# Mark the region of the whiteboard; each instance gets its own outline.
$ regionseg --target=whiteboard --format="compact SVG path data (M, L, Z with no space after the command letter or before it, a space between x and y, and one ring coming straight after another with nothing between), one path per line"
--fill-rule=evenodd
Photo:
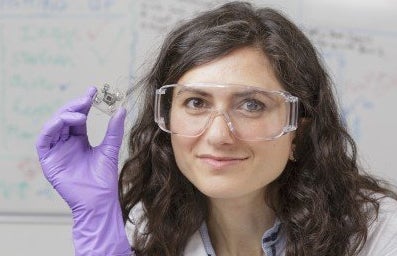
M25 221L28 216L41 219L58 218L70 215L67 206L43 177L34 148L35 139L45 121L49 119L54 111L71 99L83 94L90 85L101 86L104 82L117 83L124 80L122 86L127 86L131 78L138 77L153 59L166 32L181 19L188 17L199 11L225 1L195 0L184 1L180 0L147 1L87 0L81 1L63 0L0 0L0 176L0 220ZM360 161L372 173L393 182L397 182L397 162L393 161L397 127L395 100L397 96L397 20L397 2L390 0L367 1L295 0L281 0L261 1L255 3L280 9L301 27L318 49L334 81L344 117L351 133L358 144ZM108 119L94 110L89 117L88 124L90 140L95 144L101 141Z

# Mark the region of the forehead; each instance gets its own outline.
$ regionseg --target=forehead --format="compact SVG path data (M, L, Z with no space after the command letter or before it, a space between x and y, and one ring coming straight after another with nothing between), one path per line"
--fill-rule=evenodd
M229 84L221 84L199 83L193 83L191 84L180 84L175 87L174 95L178 96L179 95L188 95L193 94L203 96L214 96L218 97L227 96L248 96L259 93L263 94L264 93L266 94L275 92L277 91L272 91L264 90L263 88L259 87L243 85Z
M277 79L275 74L269 61L265 54L259 49L252 47L243 47L235 50L225 56L205 64L195 67L187 72L178 80L178 84L203 83L221 84L225 85L230 84L248 85L252 86L259 87L265 90L282 90L284 89Z

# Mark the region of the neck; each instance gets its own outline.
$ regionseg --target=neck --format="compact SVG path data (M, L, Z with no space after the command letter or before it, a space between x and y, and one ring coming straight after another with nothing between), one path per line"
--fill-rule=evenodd
M258 193L236 199L209 199L210 213L208 223L208 228L210 237L217 255L263 255L261 244L262 236L265 230L270 228L274 224L275 216L274 212L266 205L263 191Z

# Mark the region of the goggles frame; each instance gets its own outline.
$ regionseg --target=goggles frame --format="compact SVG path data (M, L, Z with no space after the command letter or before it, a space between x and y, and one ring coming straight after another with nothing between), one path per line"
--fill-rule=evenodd
M223 115L229 129L236 138L240 140L247 141L264 141L277 139L283 135L296 130L298 125L298 109L299 101L298 97L294 96L290 93L286 91L280 90L266 90L260 87L246 85L232 84L224 84L202 83L191 83L187 84L171 84L165 85L161 87L155 91L154 113L154 121L156 122L160 129L170 134L174 134L179 136L188 137L197 137L204 133L207 129L209 125L217 115ZM164 117L161 116L161 95L165 94L167 89L175 87L179 87L203 87L201 88L209 87L226 88L231 86L246 87L258 91L262 91L268 93L277 94L283 97L285 101L289 105L288 112L287 120L286 124L282 127L281 131L277 134L268 138L246 139L241 138L237 136L232 123L227 112L218 110L213 110L208 119L207 122L200 133L193 135L187 135L179 133L174 132L166 128Z

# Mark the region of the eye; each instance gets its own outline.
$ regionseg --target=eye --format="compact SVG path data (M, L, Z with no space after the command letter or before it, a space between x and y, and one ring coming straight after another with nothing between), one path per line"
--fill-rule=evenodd
M263 103L257 100L253 99L246 99L241 106L242 110L249 112L258 112L262 111L267 107Z
M185 104L184 104L187 108L192 109L201 109L205 108L207 104L206 103L203 99L197 98L189 98L185 100Z

